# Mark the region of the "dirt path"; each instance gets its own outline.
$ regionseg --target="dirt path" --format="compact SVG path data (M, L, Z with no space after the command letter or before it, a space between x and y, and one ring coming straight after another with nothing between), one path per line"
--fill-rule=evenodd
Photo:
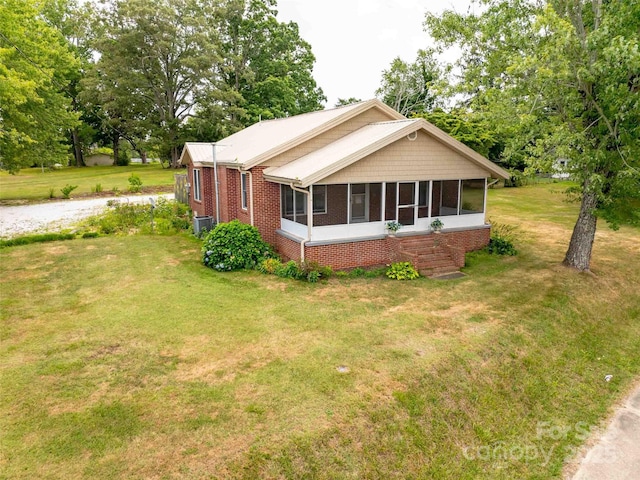
M0 237L9 238L24 234L56 231L74 226L79 221L89 216L94 215L106 208L108 201L113 200L135 203L149 203L149 199L161 197L173 200L174 194L155 195L106 197L77 200L71 200L15 206L0 206Z

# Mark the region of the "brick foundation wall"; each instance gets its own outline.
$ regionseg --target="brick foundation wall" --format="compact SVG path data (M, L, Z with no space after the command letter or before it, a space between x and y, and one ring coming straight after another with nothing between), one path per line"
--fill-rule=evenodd
M275 245L278 252L284 261L293 260L300 261L300 243L292 240L279 234L276 234L276 242L272 245Z
M356 242L350 242L335 244L305 246L305 260L315 261L322 265L330 266L335 269L346 269L358 267L368 267L379 266L396 262L401 260L399 253L402 243L415 241L421 235L413 235L409 236L402 236ZM441 245L447 247L456 266L464 267L465 253L482 248L488 244L490 235L490 228L475 229L426 235L425 245L432 246L435 239ZM277 235L275 246L285 261L291 259L300 260L300 244L281 235Z

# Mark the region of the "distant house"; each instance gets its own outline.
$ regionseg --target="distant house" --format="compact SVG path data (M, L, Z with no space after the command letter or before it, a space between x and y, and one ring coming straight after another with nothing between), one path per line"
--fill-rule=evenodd
M109 166L113 165L114 160L112 155L108 155L103 153L94 153L96 154L87 155L84 160L86 166Z
M401 260L411 261L425 273L455 270L464 265L464 254L488 244L490 228L485 222L487 178L508 178L507 172L423 119L408 119L376 99L341 107L257 123L216 143L186 143L180 161L187 166L190 187L189 203L195 215L209 215L221 223L235 219L256 226L265 240L274 245L282 256L289 259L314 261L337 268L382 265ZM394 220L403 225L396 235L391 235L386 225ZM438 217L445 226L440 234L432 232L431 223Z
M551 177L558 179L566 179L570 178L570 174L568 170L569 160L564 158L560 159L557 159L554 163L552 167L552 172Z

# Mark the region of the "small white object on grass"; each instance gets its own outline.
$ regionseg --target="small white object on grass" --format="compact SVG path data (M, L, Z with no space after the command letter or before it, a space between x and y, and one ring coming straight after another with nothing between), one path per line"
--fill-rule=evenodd
M610 382L613 377L613 375L609 374L604 377L604 378L606 382Z

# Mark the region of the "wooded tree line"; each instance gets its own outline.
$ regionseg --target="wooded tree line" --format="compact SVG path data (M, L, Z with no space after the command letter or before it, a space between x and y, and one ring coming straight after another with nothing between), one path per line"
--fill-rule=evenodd
M81 2L77 0L1 0L0 10L0 160L4 169L14 170L34 164L67 163L70 149L77 165L82 165L83 157L92 145L112 146L116 160L124 143L136 151L144 161L150 152L177 167L181 145L186 141L214 141L259 120L286 116L320 109L325 98L312 76L315 59L310 45L301 38L296 23L277 21L276 0L103 0L99 2Z

